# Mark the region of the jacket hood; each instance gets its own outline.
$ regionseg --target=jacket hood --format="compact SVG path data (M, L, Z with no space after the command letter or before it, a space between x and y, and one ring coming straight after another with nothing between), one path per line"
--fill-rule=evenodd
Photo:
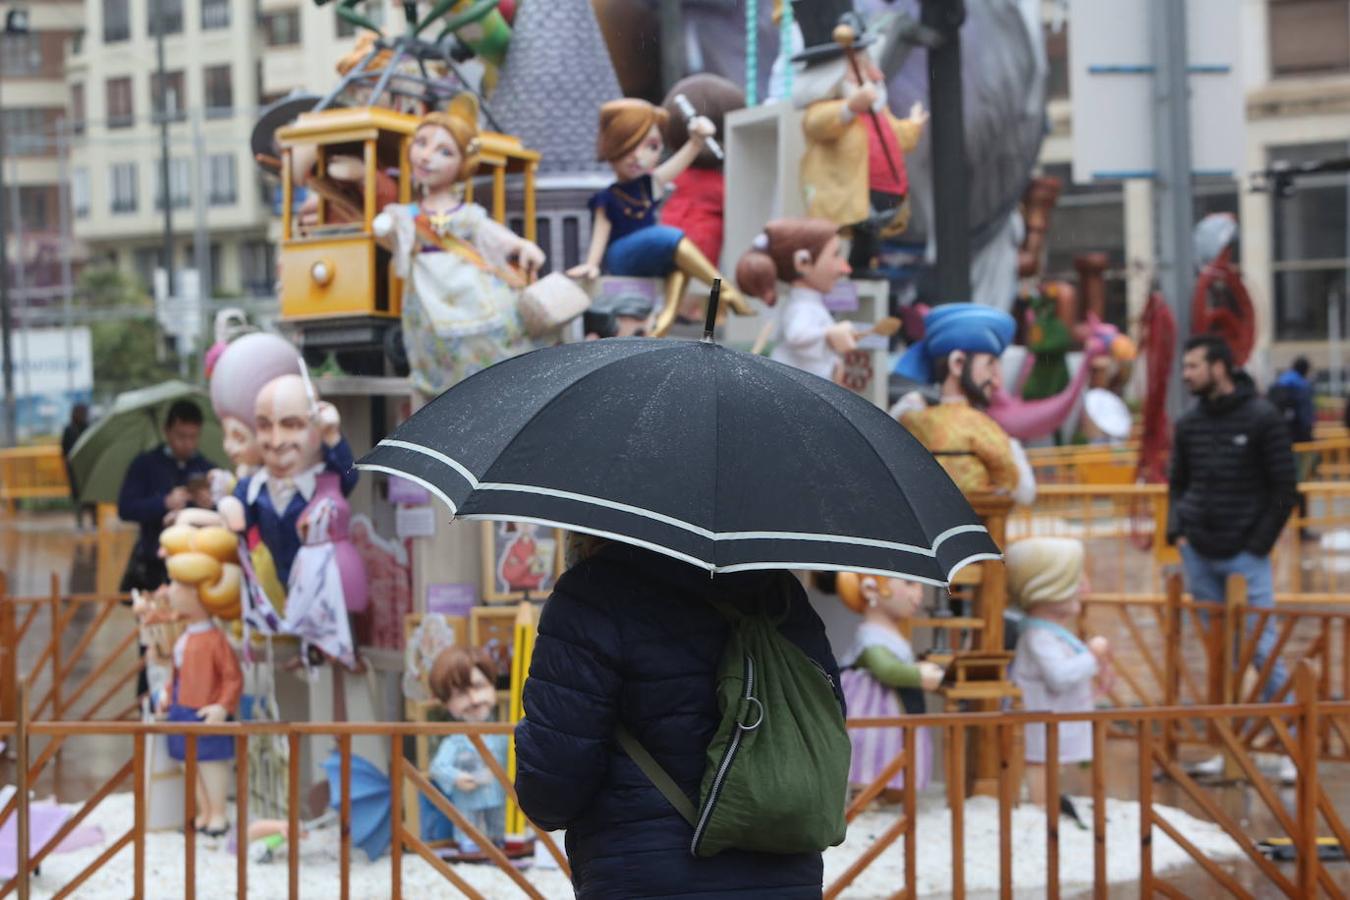
M640 568L654 583L672 585L678 590L701 595L708 599L737 602L748 595L756 596L784 575L792 577L786 570L755 570L731 573L713 574L704 569L667 555L628 544L612 541L601 548L587 562L605 561ZM585 568L584 562L575 568Z
M1275 384L1282 386L1288 386L1298 388L1306 388L1310 386L1309 381L1303 376L1293 369L1287 369L1279 375L1276 380Z
M1208 415L1223 415L1249 402L1256 397L1256 389L1254 381L1245 371L1240 370L1233 375L1235 388L1232 393L1214 397L1204 397L1201 402L1201 407Z

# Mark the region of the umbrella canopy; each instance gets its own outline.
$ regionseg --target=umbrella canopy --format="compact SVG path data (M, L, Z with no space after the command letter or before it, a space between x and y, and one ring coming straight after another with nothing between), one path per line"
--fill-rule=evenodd
M378 767L361 756L353 754L351 758L351 839L353 844L363 850L372 861L387 852L391 842L391 804L389 779ZM330 807L341 810L341 757L335 750L323 761L329 784Z
M89 427L72 449L70 464L83 503L115 503L124 477L131 462L136 455L157 445L163 440L163 426L169 407L178 400L194 401L204 414L199 451L208 458L218 462L225 459L222 430L205 392L199 388L179 381L169 381L154 386L119 394L106 415Z
M814 375L707 341L610 339L546 348L498 363L458 384L419 411L361 460L359 467L412 479L440 496L458 518L533 522L596 534L664 553L714 572L785 568L866 571L944 585L966 563L998 557L997 548L961 493L930 454L896 422L866 400Z

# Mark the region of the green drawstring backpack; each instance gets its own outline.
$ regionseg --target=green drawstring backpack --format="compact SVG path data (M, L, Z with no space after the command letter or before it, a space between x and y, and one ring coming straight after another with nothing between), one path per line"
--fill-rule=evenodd
M787 854L818 852L841 843L845 836L845 808L851 747L832 680L820 666L778 631L787 614L744 613L719 603L713 604L732 626L719 666L717 690L722 719L708 749L698 808L648 752L621 724L615 732L621 747L694 829L691 854L707 858L727 849Z

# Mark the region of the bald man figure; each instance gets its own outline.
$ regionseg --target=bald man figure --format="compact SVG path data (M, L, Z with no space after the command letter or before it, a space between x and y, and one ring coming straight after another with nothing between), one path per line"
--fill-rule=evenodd
M358 478L350 445L340 433L340 418L332 404L320 402L307 381L301 375L287 374L269 381L259 393L256 401L254 426L262 457L262 469L240 481L232 497L221 500L220 509L237 532L257 525L262 542L270 548L280 582L287 585L292 565L301 542L295 525L315 491L317 475L326 470L338 474L344 496L350 493Z

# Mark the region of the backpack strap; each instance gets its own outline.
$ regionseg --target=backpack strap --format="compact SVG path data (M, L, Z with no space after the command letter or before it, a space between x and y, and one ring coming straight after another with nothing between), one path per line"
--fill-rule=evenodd
M616 724L615 736L620 746L679 814L692 826L696 826L696 811L691 801L670 776L632 734L621 724Z

